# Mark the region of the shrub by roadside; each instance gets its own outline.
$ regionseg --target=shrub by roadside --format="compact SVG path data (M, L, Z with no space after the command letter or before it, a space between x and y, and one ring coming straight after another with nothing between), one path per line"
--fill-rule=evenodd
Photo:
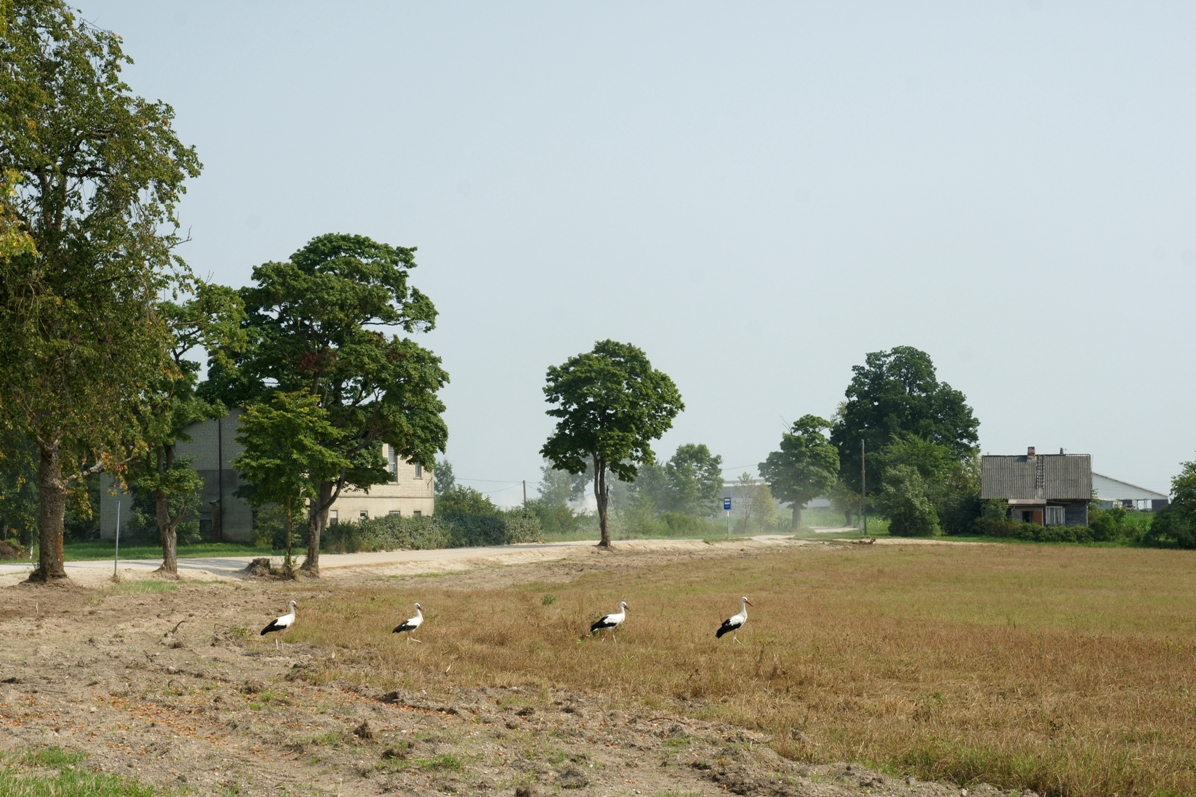
M492 514L439 513L430 517L404 517L396 515L368 519L354 523L339 523L329 526L321 538L322 549L329 552L342 553L405 549L418 550L538 542L543 540L539 518L533 513L516 509Z

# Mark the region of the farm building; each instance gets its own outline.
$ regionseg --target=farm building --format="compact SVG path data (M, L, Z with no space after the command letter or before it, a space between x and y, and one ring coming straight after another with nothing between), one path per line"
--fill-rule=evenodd
M180 441L176 449L178 457L188 457L203 481L198 516L201 537L206 540L247 542L253 539L253 509L246 501L234 494L245 483L231 463L244 449L235 439L241 410L235 408L228 416L195 424L188 429L189 441ZM388 446L382 446L392 478L391 483L375 485L368 491L344 490L329 510L329 522L350 521L396 514L407 516L432 515L434 508L433 473L396 456ZM116 489L110 477L104 476L101 483L101 539L114 539L116 526L116 502L120 500L122 533L129 515L131 496Z
M1141 511L1160 511L1169 504L1168 495L1160 493L1099 474L1092 473L1094 498L1106 508L1118 505L1128 509L1135 509Z
M1025 455L986 455L981 458L981 500L1003 499L1009 503L1011 517L1015 520L1042 525L1080 526L1088 524L1088 504L1092 497L1093 483L1090 454L1036 454L1035 448L1030 447Z

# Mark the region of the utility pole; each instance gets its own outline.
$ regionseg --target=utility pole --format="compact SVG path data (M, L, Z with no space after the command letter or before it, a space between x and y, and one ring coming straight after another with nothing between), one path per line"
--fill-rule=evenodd
M115 501L116 509L116 521L115 540L114 563L114 570L113 579L118 579L119 546L120 530L120 501Z
M863 536L867 538L866 496L866 447L865 440L861 439L861 512Z
M223 542L223 478L224 470L223 447L223 432L222 417L217 417L217 488L218 496L213 516L213 533L214 541Z
M526 480L523 480L522 484L523 488L523 505L526 509L527 499L527 491Z

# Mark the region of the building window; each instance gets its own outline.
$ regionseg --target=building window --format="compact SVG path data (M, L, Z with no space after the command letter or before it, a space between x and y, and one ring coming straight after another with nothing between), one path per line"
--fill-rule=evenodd
M369 515L368 510L359 510L359 519L364 520L368 519Z
M412 516L415 517L420 517L422 516L422 512L418 510L414 510Z
M1045 525L1051 526L1054 525L1066 525L1065 514L1065 507L1061 506L1046 506Z
M329 510L328 521L330 525L333 524L338 523L338 510Z
M423 479L423 471L421 463L415 463L414 467L415 469L415 479Z
M401 511L397 510L392 510L388 512L388 516L401 516Z
M388 466L388 470L391 474L394 482L398 482L398 460L396 451L392 446L386 445L387 452Z

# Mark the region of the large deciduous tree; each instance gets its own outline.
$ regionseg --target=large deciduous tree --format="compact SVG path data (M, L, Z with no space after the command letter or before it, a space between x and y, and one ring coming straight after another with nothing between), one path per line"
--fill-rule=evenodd
M592 352L577 355L561 365L549 367L544 392L551 407L546 414L558 419L555 430L539 452L557 468L573 474L583 474L591 467L601 535L600 547L609 548L608 504L610 497L609 475L613 475L622 482L633 482L637 475L637 464L654 464L655 457L650 444L668 430L677 414L684 409L679 391L667 375L653 368L643 351L632 345L606 340L596 344Z
M669 511L696 516L712 516L717 512L723 487L721 456L713 455L705 444L682 444L664 467L668 484L670 499Z
M393 247L362 236L331 234L316 237L287 261L266 263L253 268L254 285L241 290L247 314L248 343L245 353L237 358L236 370L215 369L209 382L231 403L261 402L274 392L306 391L317 398L337 436L323 442L347 461L337 474L318 478L308 509L308 549L302 570L318 576L320 537L327 523L329 508L345 487L365 489L392 479L379 452L386 443L400 456L433 469L436 452L443 452L448 436L438 392L449 380L438 357L409 338L385 334L377 327L397 327L408 333L432 330L437 313L431 300L408 283L409 271L415 267L414 248Z
M305 501L317 498L317 486L325 481L333 479L351 464L335 448L343 433L329 421L329 413L320 406L319 397L306 391L273 393L269 402L249 405L241 419L237 439L245 448L232 463L252 486L247 492L248 501L258 507L273 503L281 505L285 513L286 543L285 572L292 573L292 521L294 510Z
M760 475L770 484L773 496L779 500L793 503L791 530L796 531L802 524L802 507L814 498L828 493L837 482L839 470L839 453L822 432L830 426L829 421L814 415L805 415L793 424L790 430L783 434L779 451L770 452L765 462L759 464Z
M173 367L165 370L153 383L139 414L145 447L131 462L124 475L126 483L154 501L156 523L163 551L162 574L177 578L177 529L181 521L197 508L202 479L187 460L176 455L177 443L189 439L186 431L189 425L226 414L222 402L204 399L196 392L200 364L187 356L200 346L206 351L209 363L227 366L232 355L243 350L245 337L241 324L245 316L241 299L232 288L196 281L191 295L184 303L163 302L158 309L171 334L169 352Z
M126 62L118 36L81 20L61 0L15 0L0 6L5 19L0 39L0 169L10 190L5 199L5 256L0 259L0 410L7 428L30 439L38 448L40 562L32 580L64 578L62 543L64 513L69 486L116 459L126 459L137 443L135 409L156 377L170 366L167 329L157 312L159 293L184 266L171 250L178 242L175 210L186 178L198 175L200 165L193 150L181 144L172 128L173 111L168 105L135 96L120 77Z
M868 353L864 366L852 366L854 375L846 391L846 402L841 405L831 429L831 441L838 448L842 477L852 492L861 492L861 440L867 447L867 479L871 489L879 489L881 472L872 454L877 453L895 438L907 433L945 447L956 459L963 460L976 452L978 424L963 393L938 380L930 356L914 347L900 346L888 351Z

